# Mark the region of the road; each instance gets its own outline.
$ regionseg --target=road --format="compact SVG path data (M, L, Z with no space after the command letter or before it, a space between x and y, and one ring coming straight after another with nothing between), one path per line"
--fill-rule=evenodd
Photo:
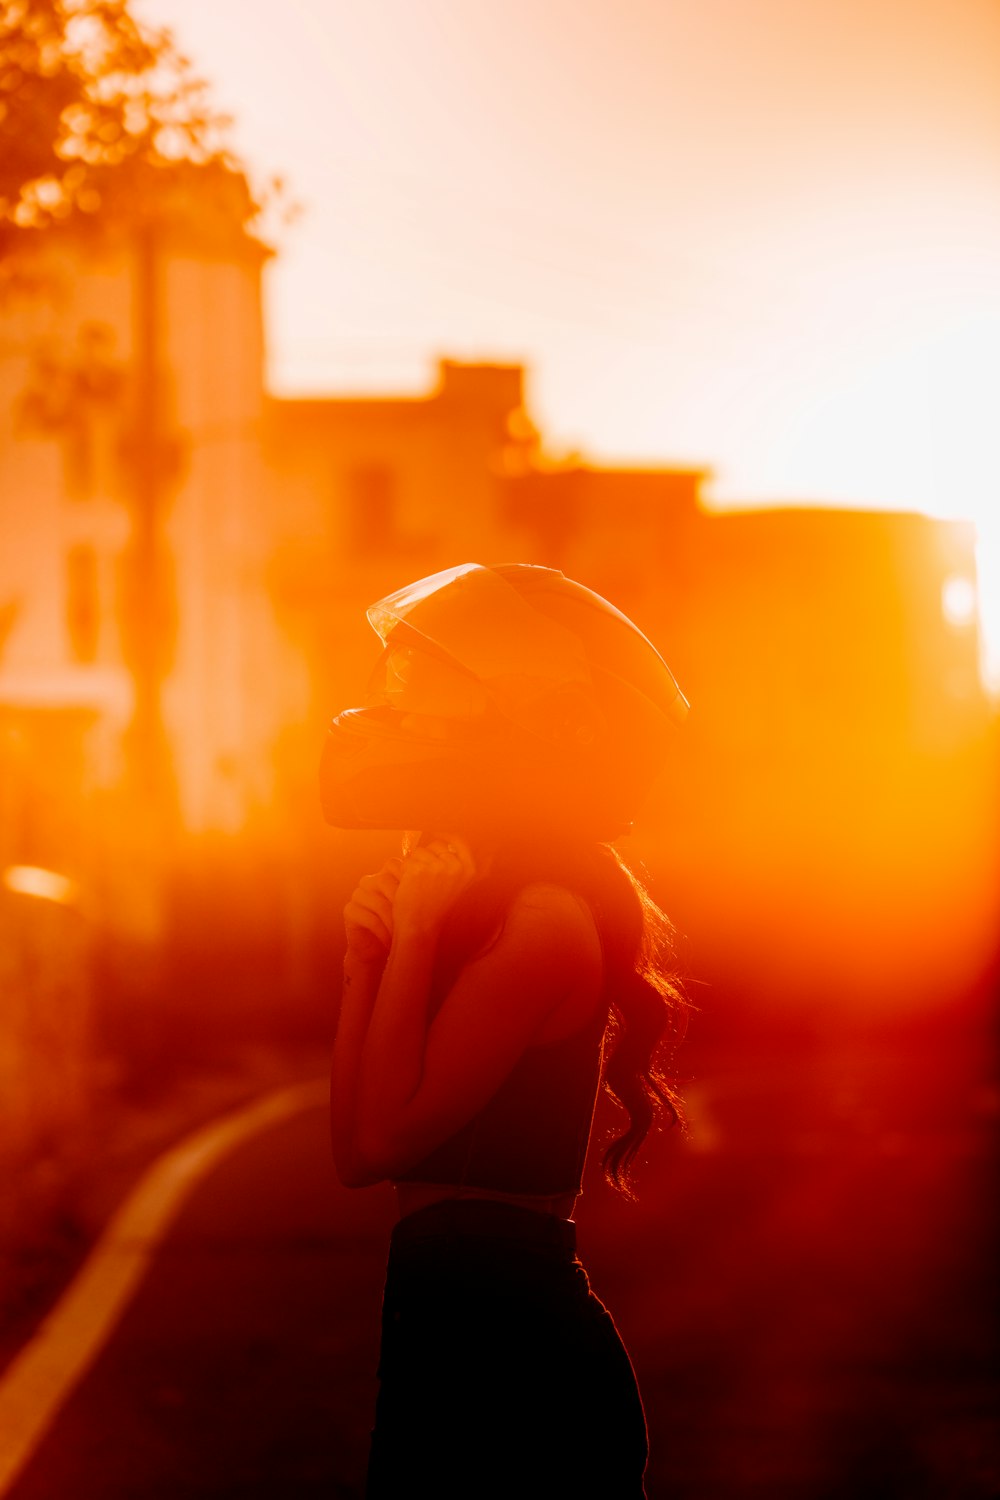
M361 1489L372 1400L381 1278L393 1207L387 1192L347 1193L333 1179L325 1112L313 1107L242 1145L196 1185L108 1343L56 1419L10 1494L13 1500L155 1500L356 1496Z
M640 1203L622 1203L598 1186L593 1164L578 1216L582 1252L597 1292L611 1305L635 1361L650 1423L649 1500L838 1500L873 1494L916 1500L992 1500L1000 1490L990 1301L993 1287L992 1139L953 1112L947 1130L929 1119L923 1090L908 1091L892 1122L852 1105L853 1131L803 1102L833 1096L816 1076L782 1065L769 1079L770 1116L757 1090L751 1110L741 1080L755 1074L737 1058L727 1078L718 1065L715 1100L693 1100L699 1119L690 1144L668 1135L652 1142ZM346 1192L333 1179L324 1109L315 1104L235 1146L192 1189L103 1349L62 1407L5 1500L359 1500L374 1396L380 1289L394 1202L385 1188ZM878 1067L868 1098L886 1098L887 1067Z

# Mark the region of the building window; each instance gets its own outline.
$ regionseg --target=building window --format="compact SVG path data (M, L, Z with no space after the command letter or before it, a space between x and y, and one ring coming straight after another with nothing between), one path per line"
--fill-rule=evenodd
M71 651L74 661L83 664L95 662L97 655L100 621L97 556L94 547L81 544L71 548L67 555L66 621Z
M374 554L391 548L396 538L396 486L394 473L388 465L380 463L369 463L353 467L348 476L349 527L352 549L361 554Z

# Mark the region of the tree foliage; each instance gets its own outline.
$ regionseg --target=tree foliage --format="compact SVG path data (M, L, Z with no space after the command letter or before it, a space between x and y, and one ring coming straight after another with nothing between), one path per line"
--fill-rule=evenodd
M21 231L43 229L60 222L104 219L149 188L197 167L225 178L241 219L248 224L258 210L240 165L226 146L227 119L211 109L207 88L176 48L171 32L142 26L130 13L128 0L0 0L0 246Z

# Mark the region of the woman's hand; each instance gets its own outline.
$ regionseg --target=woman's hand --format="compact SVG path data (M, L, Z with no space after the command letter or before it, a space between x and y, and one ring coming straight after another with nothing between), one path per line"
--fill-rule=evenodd
M436 933L454 902L476 877L478 872L468 844L458 836L434 838L411 849L402 861L402 870L393 904L393 929L406 935L430 936Z
M369 965L384 962L391 944L394 925L394 903L403 869L403 861L397 856L386 861L377 873L362 877L344 910L344 919L347 942L347 960Z

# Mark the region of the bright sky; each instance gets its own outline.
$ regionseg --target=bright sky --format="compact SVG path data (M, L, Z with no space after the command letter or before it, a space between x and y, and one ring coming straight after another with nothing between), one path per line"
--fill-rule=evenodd
M524 360L531 368L530 405L554 452L577 449L594 461L709 464L720 501L827 500L984 517L1000 510L1000 2L978 0L281 0L133 0L138 16L169 26L236 121L235 142L257 174L284 172L305 213L283 233L266 292L272 387L284 392L426 388L435 355Z

